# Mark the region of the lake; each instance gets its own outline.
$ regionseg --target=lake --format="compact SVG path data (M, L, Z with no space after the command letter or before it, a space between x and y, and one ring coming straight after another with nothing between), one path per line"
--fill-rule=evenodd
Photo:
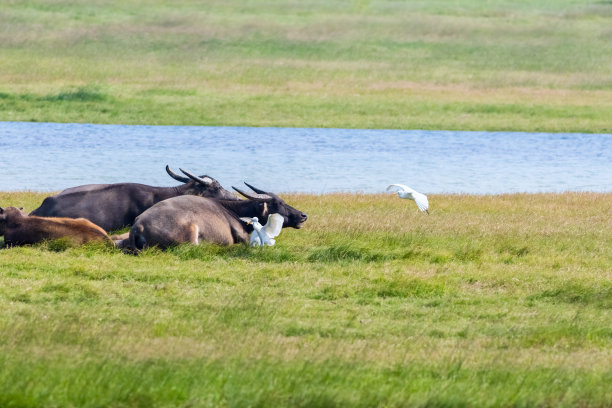
M143 126L0 122L0 191L28 190L54 191L77 185L93 183L135 182L162 186L177 185L163 170L167 163L176 173L180 167L197 174L213 176L227 188L242 185L242 180L273 192L306 192L310 193L347 192L380 193L391 183L402 183L424 193L455 193L492 194L522 192L612 191L612 134L551 134L543 133L389 130L167 126Z

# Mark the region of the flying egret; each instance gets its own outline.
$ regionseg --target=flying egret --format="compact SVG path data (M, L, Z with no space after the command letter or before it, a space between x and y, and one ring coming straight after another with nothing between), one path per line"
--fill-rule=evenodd
M282 229L284 219L279 213L269 214L267 223L263 226L259 222L258 217L240 217L241 220L247 223L247 225L252 224L254 228L254 230L251 235L249 245L252 246L266 246L264 245L273 246L276 240L272 239L279 235Z
M402 184L392 184L387 187L387 191L394 189L399 190L395 192L400 198L414 200L421 211L429 214L428 210L429 204L426 195L422 194L407 186Z

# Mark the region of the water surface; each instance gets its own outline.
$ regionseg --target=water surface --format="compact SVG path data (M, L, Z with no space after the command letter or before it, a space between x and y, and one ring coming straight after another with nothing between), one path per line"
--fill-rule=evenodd
M0 191L23 190L54 191L77 185L93 183L135 182L164 186L178 184L166 174L164 168L167 163L178 173L178 167L217 178L225 187L240 186L243 180L270 191L324 193L341 191L374 193L381 192L391 183L403 183L425 193L458 193L491 194L522 192L612 191L612 134L550 134L542 133L391 130L163 126L142 126L0 122Z

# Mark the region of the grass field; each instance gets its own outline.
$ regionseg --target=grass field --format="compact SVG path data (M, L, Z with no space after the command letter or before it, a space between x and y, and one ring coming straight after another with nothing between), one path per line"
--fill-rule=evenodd
M393 407L416 406L441 407L609 407L612 402L612 193L479 195L430 195L431 215L420 214L413 203L385 195L286 195L287 202L310 215L304 229L283 231L276 246L262 250L245 247L181 246L163 252L153 248L133 257L105 245L68 246L62 241L0 250L0 407ZM95 123L483 130L612 133L612 1L567 0L499 1L466 0L366 1L227 0L195 1L38 0L0 1L0 120ZM33 192L0 192L0 205L36 208L45 195Z
M562 0L507 1L449 0L408 1L241 1L237 0L191 1L0 1L0 120L105 123L317 127L548 131L557 132L612 132L612 4L608 1Z
M570 193L485 196L430 195L431 215L419 214L414 203L384 195L288 195L285 200L310 216L303 230L283 230L275 247L258 250L245 247L181 246L165 252L150 250L135 258L105 246L67 247L61 242L0 250L0 406L17 407L292 406L316 407L345 406L552 406L609 407L612 394L612 194ZM0 203L35 208L44 197L40 193L0 193Z

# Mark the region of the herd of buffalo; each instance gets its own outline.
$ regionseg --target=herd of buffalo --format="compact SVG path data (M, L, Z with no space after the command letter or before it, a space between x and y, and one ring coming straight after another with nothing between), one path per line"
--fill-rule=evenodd
M0 236L4 235L5 246L32 244L46 240L65 238L77 244L93 241L104 241L113 242L122 249L135 251L154 246L165 248L177 244L187 242L198 244L203 241L224 245L248 242L254 226L243 221L241 217L255 217L266 220L269 214L278 214L283 217L283 227L300 228L307 219L307 215L285 203L279 196L259 189L245 183L253 192L247 192L231 187L247 199L242 199L224 188L214 179L208 176L196 176L187 171L179 169L185 176L177 175L166 166L167 173L182 184L175 187L157 187L134 183L98 184L84 185L66 189L56 195L45 198L42 204L28 215L16 207L0 208ZM118 230L131 225L130 231L121 235L108 236L109 232Z

